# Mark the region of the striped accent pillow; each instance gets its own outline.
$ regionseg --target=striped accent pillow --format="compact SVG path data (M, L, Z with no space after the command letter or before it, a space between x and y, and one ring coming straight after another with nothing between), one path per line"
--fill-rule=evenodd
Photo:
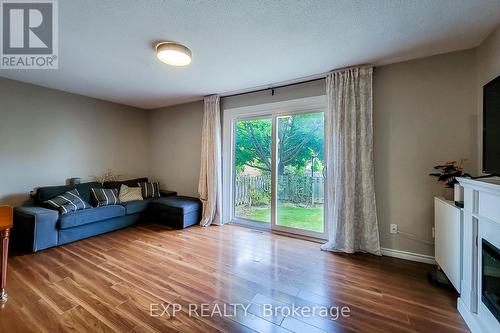
M45 203L54 208L58 209L61 214L65 214L69 212L74 211L86 209L91 207L80 195L77 189L73 189L55 197L44 202Z
M150 183L144 182L140 182L142 183L138 183L138 184L141 188L143 198L159 198L161 197L160 193L159 182Z
M93 202L97 207L111 205L115 205L120 203L120 202L117 189L92 188L91 189L91 193Z

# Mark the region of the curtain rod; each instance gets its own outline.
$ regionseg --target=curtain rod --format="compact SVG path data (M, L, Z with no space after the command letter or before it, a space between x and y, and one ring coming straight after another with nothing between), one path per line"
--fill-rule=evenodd
M221 98L232 97L255 93L260 92L271 90L274 96L274 90L286 87L298 85L316 81L325 80L329 73L334 73L340 71L351 69L360 67L371 66L375 68L374 66L367 64L360 64L362 65L350 66L336 69L325 73L319 74L312 76L308 76L316 78L306 79L304 81L300 81L284 84L279 84L275 86L272 85L268 87L264 88L256 88L255 90L251 90L239 92L224 94L219 94Z
M246 91L244 92L225 95L226 94L220 94L221 98L231 97L260 92L271 90L273 91L276 89L297 85L323 80L325 80L326 75L325 77L323 77L297 82L286 84L274 86L270 86L270 87L253 90Z

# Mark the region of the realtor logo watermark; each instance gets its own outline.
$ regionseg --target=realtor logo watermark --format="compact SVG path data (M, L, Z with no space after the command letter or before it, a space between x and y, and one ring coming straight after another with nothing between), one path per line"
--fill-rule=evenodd
M58 69L58 5L57 0L0 0L0 17L2 22L0 26L1 30L0 39L0 68L5 69Z

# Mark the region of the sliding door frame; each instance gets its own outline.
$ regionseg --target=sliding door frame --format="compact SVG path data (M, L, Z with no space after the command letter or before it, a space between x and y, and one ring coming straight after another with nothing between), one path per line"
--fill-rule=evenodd
M277 156L277 121L278 117L305 113L326 112L326 96L323 95L279 102L227 109L223 111L223 193L222 200L223 220L227 223L232 223L243 224L250 227L275 231L299 235L317 239L326 239L328 231L328 223L325 223L324 217L324 232L322 233L281 226L277 222L277 195L276 191L277 185ZM234 206L235 172L234 168L235 154L235 123L240 120L262 119L267 118L272 119L272 143L271 198L271 223L261 222L256 222L249 220L235 217Z

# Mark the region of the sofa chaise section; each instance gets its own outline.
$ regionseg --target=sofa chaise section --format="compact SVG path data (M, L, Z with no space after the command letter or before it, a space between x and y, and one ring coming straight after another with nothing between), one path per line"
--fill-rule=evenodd
M177 229L183 229L196 224L200 222L202 210L201 209L201 203L199 199L185 196L174 196L170 197L166 197L154 200L148 207L148 219L153 222L164 224Z

